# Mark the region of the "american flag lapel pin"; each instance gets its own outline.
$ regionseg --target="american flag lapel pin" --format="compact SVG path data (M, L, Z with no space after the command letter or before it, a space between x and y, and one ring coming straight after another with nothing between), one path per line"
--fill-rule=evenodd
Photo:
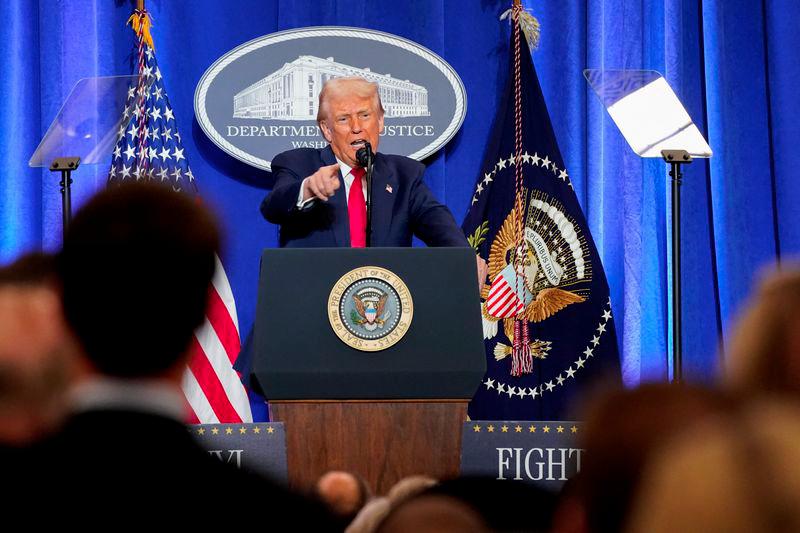
M393 191L392 185L388 184L387 183L385 191L386 189L386 191L391 194Z

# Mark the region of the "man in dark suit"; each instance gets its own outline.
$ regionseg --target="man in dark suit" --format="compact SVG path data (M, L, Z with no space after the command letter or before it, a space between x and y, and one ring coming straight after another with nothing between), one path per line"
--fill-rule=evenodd
M264 509L259 523L267 529L288 519L300 530L325 528L327 517L321 507L265 479L215 459L196 443L183 423L186 413L181 384L194 331L202 322L220 240L218 228L210 213L197 203L164 187L132 184L99 193L77 214L66 235L59 261L65 319L75 333L85 356L71 398L71 413L62 431L45 447L49 476L41 481L36 497L58 496L46 506L74 507L76 514L58 517L63 521L102 522L113 528L180 522L184 527L229 522L232 514Z
M364 247L366 183L355 153L368 141L376 153L385 116L376 85L361 78L335 78L325 84L319 96L318 124L329 146L323 149L296 149L277 155L271 163L276 180L274 188L261 204L261 212L268 221L280 225L280 245L287 247ZM372 193L372 225L371 246L410 246L414 234L430 246L469 246L447 207L438 202L423 181L424 165L407 157L377 153L374 162Z
M271 166L275 179L274 187L261 204L261 212L265 219L280 226L279 243L281 247L364 247L366 243L366 183L355 153L367 143L377 152L384 121L384 112L377 85L361 77L328 79L320 93L317 122L328 146L323 149L302 148L280 153L272 159ZM468 246L467 240L447 207L438 202L423 180L425 165L407 157L376 153L373 172L371 247L410 247L414 235L430 246ZM252 357L252 332L235 365L236 369L249 377ZM488 269L485 261L476 254L479 289L483 287Z

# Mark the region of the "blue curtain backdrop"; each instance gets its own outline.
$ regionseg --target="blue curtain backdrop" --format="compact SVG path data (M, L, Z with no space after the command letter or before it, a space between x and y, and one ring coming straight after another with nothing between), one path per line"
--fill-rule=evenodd
M583 68L655 69L662 72L681 97L716 153L711 161L697 161L688 167L682 193L685 372L693 379L710 380L718 364L718 339L729 327L760 269L800 251L800 180L794 179L800 160L800 100L795 96L800 79L799 1L784 0L526 0L542 24L542 39L534 60L570 176L586 214L609 278L626 383L667 378L670 328L668 177L663 162L640 159L632 153L582 78ZM374 28L414 40L438 53L458 71L468 91L468 115L460 132L445 149L428 159L427 181L437 196L449 205L459 222L466 212L506 70L509 24L497 20L511 1L483 0L196 0L190 1L146 0L154 21L156 52L203 198L217 210L229 237L223 258L236 297L242 332L252 325L260 249L276 245L276 229L262 220L257 210L270 176L229 158L206 139L193 117L193 94L197 82L210 63L238 44L275 31L311 25L341 25ZM0 262L7 262L23 252L39 248L56 249L60 243L60 198L56 175L26 166L30 155L77 79L92 76L131 73L133 34L125 25L133 4L127 0L8 0L0 3L0 50L6 59L0 82ZM75 177L74 201L77 206L105 183L106 165L80 167Z

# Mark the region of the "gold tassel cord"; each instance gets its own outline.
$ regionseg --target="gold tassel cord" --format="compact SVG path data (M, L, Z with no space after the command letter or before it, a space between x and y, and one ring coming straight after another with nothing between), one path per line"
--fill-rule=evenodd
M531 50L536 50L538 47L540 39L540 24L537 18L531 13L529 8L520 10L519 19L519 25ZM504 20L508 18L510 23L513 23L512 9L509 9L501 15L500 20Z
M539 359L546 359L549 351L551 350L552 345L552 341L542 341L537 339L532 342L528 343L531 351L532 357ZM512 355L513 347L501 343L497 343L493 351L494 357L496 361L500 361L511 355Z
M131 25L134 31L138 36L141 25L144 42L154 51L154 45L151 33L152 22L149 13L146 11L139 12L138 10L132 14L128 20L127 23Z

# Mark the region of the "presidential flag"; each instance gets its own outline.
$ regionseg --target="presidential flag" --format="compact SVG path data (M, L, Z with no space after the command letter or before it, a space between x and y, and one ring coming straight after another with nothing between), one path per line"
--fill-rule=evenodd
M528 14L515 6L508 79L503 102L496 117L491 138L463 226L471 246L488 262L488 275L481 293L483 330L487 359L487 374L470 404L469 415L474 420L559 420L566 416L572 400L599 376L621 383L618 349L607 284L602 265L559 150L529 50L516 22Z
M108 186L131 180L143 180L154 181L170 187L177 193L193 195L198 194L195 177L188 163L181 137L166 91L163 76L157 64L150 28L150 20L146 11L136 10L129 20L137 36L135 58L138 83L129 87L122 123L119 129L108 176ZM232 291L222 264L217 257L216 269L209 292L209 299L205 322L195 333L191 349L191 361L184 374L183 389L192 414L190 423L230 423L253 422L246 391L232 365L240 349L240 339L236 309ZM158 305L158 295L153 295L154 305Z

